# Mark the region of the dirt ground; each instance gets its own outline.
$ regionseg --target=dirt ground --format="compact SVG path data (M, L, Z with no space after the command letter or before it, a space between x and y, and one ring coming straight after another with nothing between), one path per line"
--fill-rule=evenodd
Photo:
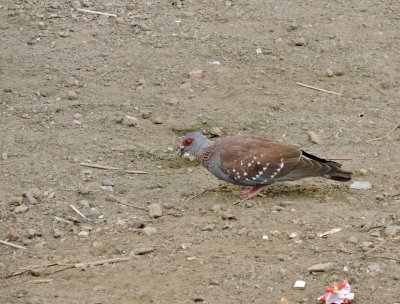
M399 254L400 218L400 128L383 137L399 123L400 97L400 1L330 1L220 1L189 0L151 1L73 1L3 0L0 4L0 154L0 239L25 247L21 250L0 244L0 302L36 304L55 303L280 303L283 297L290 303L316 303L326 286L349 279L356 298L355 303L400 304L400 258ZM373 188L369 190L350 189L350 183L339 183L324 179L309 179L266 187L265 196L234 206L240 187L201 192L222 184L195 161L178 158L176 153L181 137L189 130L199 130L211 135L256 134L300 146L305 150L324 158L339 159L345 169L354 171L354 181L369 181ZM148 211L150 204L159 204L163 212L162 217L150 217ZM308 267L321 263L331 263L321 272L309 272ZM115 170L86 167L83 162L119 168ZM80 12L79 8L115 14L108 16ZM203 79L195 79L188 74L196 70L205 70ZM293 289L295 280L305 280L305 289ZM331 91L323 92L300 86L298 82ZM340 227L339 232L323 237L318 234ZM125 170L141 170L148 174L131 174ZM77 265L100 260L98 266ZM112 263L100 263L109 259L120 259ZM315 131L313 141L308 136ZM86 217L75 212L73 206Z

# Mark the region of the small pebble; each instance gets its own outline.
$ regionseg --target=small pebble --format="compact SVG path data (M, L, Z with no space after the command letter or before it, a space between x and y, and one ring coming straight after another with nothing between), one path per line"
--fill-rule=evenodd
M203 225L200 229L202 230L200 231L208 231L210 232L214 230L215 226L215 224L207 224Z
M153 227L149 226L145 226L147 227L143 228L143 232L148 236L154 235L157 234L157 229Z
M104 181L103 179L102 185L105 186L111 187L115 187L115 183L111 180L109 179L105 179Z
M349 243L353 244L357 244L359 241L357 237L353 236L352 236L346 241Z
M309 131L307 132L308 134L309 140L313 143L318 144L322 144L322 140L321 139L317 133L313 131Z
M389 237L393 237L397 234L400 233L400 226L396 226L398 225L394 226L387 226L384 230L384 232L385 236Z
M290 201L283 201L279 203L279 206L284 207L288 207L292 205L294 203Z
M178 104L179 102L180 101L176 98L172 98L170 99L169 99L165 101L166 103L167 104L171 106L174 106Z
M206 71L200 70L194 70L196 71L191 71L189 74L192 79L200 79L204 78L205 72Z
M76 114L73 114L73 118L77 120L80 120L82 118L82 114L78 113L74 113Z
M19 239L19 235L18 234L15 230L12 230L8 232L6 236L6 238L10 241L15 241Z
M263 235L262 238L264 240L269 240L269 239L268 235Z
M27 237L30 239L34 238L37 234L36 230L32 228L29 228L27 232Z
M41 302L40 299L36 297L28 297L26 301L26 304L42 304L42 300Z
M132 256L135 255L145 255L150 253L154 251L156 249L153 247L140 247L132 251L130 255Z
M206 302L205 298L203 296L197 295L193 295L191 299L192 299L193 302L204 302L202 303Z
M29 209L29 207L24 204L22 204L20 205L15 208L14 208L13 212L14 210L14 213L19 214L27 212Z
M72 1L71 4L71 6L75 9L81 8L82 5L80 1Z
M294 41L293 41L296 46L302 46L306 45L306 41L303 37L299 37L299 38L294 39Z
M221 205L217 204L215 204L211 207L211 211L215 212L219 212L221 209Z
M221 137L223 134L222 130L218 127L212 127L210 130L210 134L216 137Z
M89 232L84 230L78 233L78 237L85 238L89 237Z
M2 158L3 160L7 160L8 159L8 155L7 152L3 152L2 154Z
M54 229L53 232L53 237L55 238L59 238L63 236L62 230L61 232L59 229Z
M299 280L295 281L293 288L296 289L304 289L306 284L306 282L302 280Z
M160 116L155 116L152 120L153 123L156 124L162 124L163 122L163 118Z
M147 119L151 117L152 113L152 112L148 110L144 110L142 111L141 112L141 116L143 119Z
M377 263L372 263L374 264L370 264L368 267L368 269L372 272L379 272L381 268L379 264Z
M353 182L350 186L351 189L364 190L368 190L372 188L372 186L370 182L366 181L355 181L357 182Z
M138 119L134 117L127 115L125 115L122 121L122 124L128 126L137 126L138 124Z
M328 68L327 71L327 76L329 77L333 77L334 75L334 73L332 69Z
M373 245L373 242L365 241L367 242L363 242L361 245L361 250L364 252L368 252L366 251L370 250Z
M334 268L334 263L330 262L326 263L323 263L315 264L307 268L307 271L310 272L324 272L330 270Z
M162 216L162 209L160 205L161 204L151 204L149 207L149 216L152 218L157 218Z
M23 202L23 197L21 196L17 197L12 197L7 203L12 206L18 206L22 204Z
M70 90L72 91L69 91L67 96L68 100L76 100L78 98L78 94L74 91Z

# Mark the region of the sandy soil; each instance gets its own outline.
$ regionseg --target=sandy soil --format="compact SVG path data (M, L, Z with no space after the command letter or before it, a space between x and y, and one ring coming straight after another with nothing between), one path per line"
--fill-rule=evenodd
M315 303L325 287L348 278L356 296L355 303L399 303L400 257L398 252L400 228L400 129L396 129L387 137L374 141L368 140L384 136L399 123L400 83L400 3L396 1L206 1L202 0L152 1L71 1L3 0L0 4L0 154L0 238L27 249L18 249L0 244L0 303L193 303L279 303L283 297L291 303ZM256 134L293 144L321 157L340 159L346 169L355 171L354 181L370 181L371 190L350 190L349 185L322 179L311 179L268 187L264 197L233 206L240 186L200 193L204 189L222 184L194 161L176 158L179 139L188 129L227 135L242 133ZM162 217L150 217L147 211L151 203L161 205ZM115 262L85 268L75 264L120 258ZM326 262L332 263L324 272L310 273L307 267ZM78 7L118 15L109 17L79 12ZM204 79L193 79L188 75L193 70L205 70ZM82 162L116 167L120 170L85 167ZM300 86L297 81L340 94L318 91ZM295 280L304 280L307 286L302 290L292 289ZM343 229L322 239L318 234L334 228ZM130 174L124 170L141 170L149 174ZM309 138L310 130L318 136L312 143ZM75 212L70 205L76 207L87 219ZM20 275L13 271L28 270Z

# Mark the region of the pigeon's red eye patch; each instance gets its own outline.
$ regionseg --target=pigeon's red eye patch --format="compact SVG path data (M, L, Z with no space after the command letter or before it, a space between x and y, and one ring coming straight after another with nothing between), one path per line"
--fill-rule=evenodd
M191 145L193 141L193 138L186 138L183 140L183 144L185 147Z

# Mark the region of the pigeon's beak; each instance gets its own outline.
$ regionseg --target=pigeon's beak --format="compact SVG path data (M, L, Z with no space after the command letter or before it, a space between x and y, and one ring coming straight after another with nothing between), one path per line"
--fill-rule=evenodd
M181 149L178 150L178 153L179 157L182 157L185 152L184 151L184 147L183 146L179 148Z

